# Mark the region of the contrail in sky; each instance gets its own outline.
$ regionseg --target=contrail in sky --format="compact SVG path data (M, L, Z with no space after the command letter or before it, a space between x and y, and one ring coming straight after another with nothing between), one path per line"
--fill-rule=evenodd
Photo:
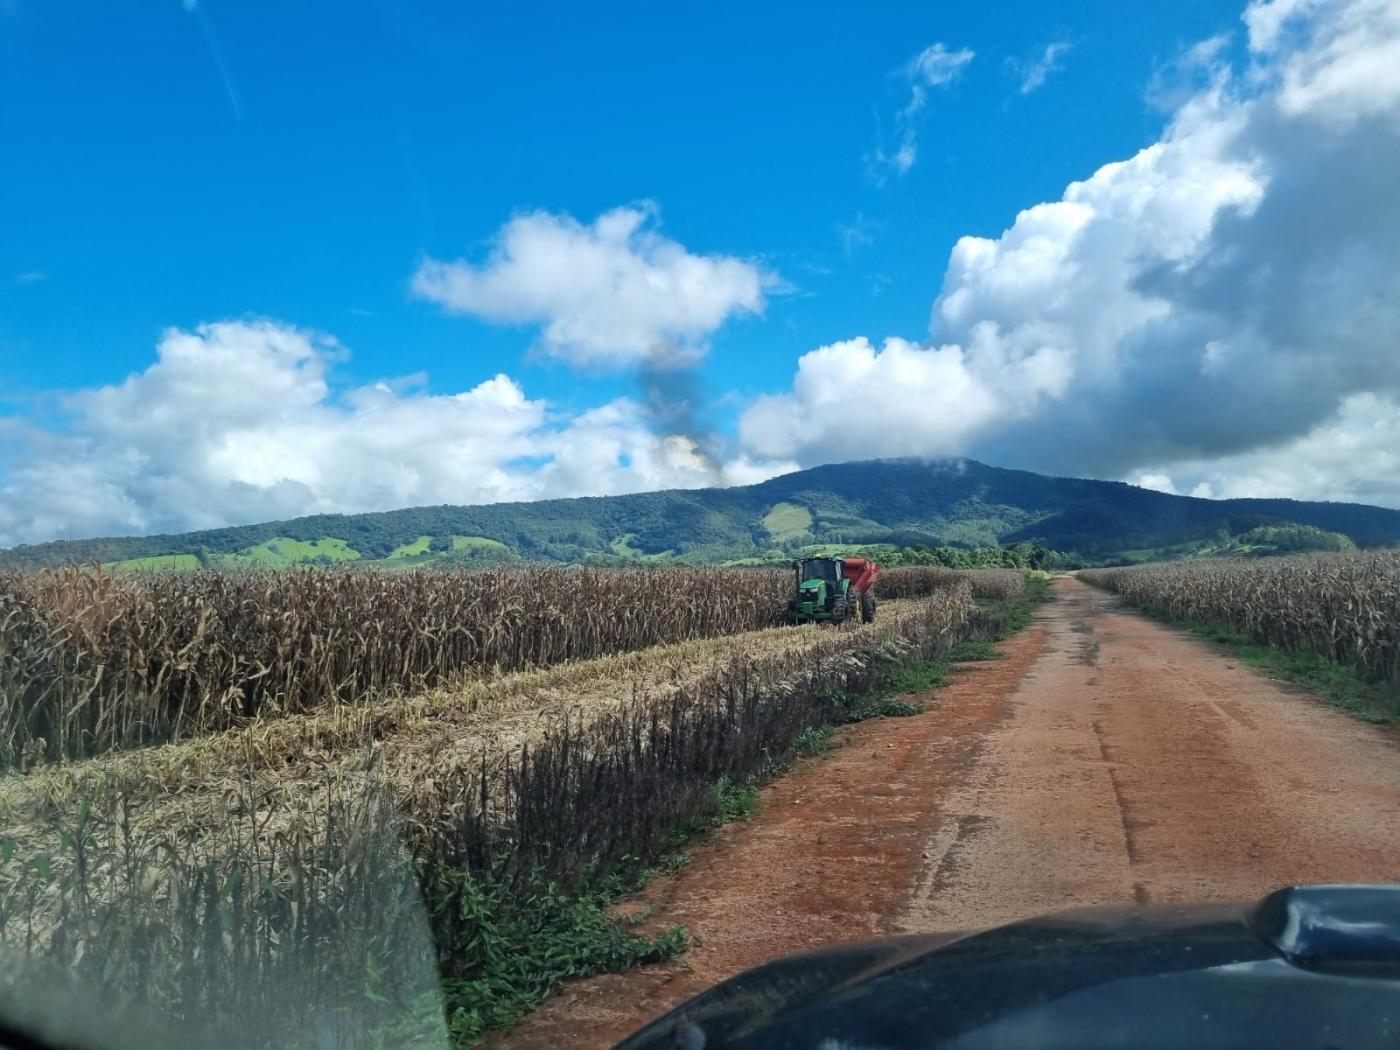
M195 16L201 28L221 77L236 118L241 124L242 118L241 105L235 83L223 56L212 23L198 0L182 0L183 9Z

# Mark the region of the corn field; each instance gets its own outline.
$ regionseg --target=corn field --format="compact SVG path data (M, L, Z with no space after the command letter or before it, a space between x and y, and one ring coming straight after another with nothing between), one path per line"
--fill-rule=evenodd
M458 675L508 672L686 640L755 630L781 623L791 587L786 572L731 569L608 570L535 568L522 570L377 572L302 570L138 576L79 569L0 576L0 769L172 740L238 725L258 716L307 712L321 706L431 687Z
M433 1026L420 975L441 969L447 987L470 989L492 951L501 910L527 916L561 906L559 894L657 856L670 830L703 813L717 778L749 779L790 749L804 730L843 719L844 705L878 690L885 670L903 661L931 659L964 634L972 605L969 584L958 581L929 598L892 605L876 623L835 628L782 627L520 672L369 705L328 705L159 748L128 751L0 779L0 940L26 958L41 959L118 1000L148 1003L172 1019L186 1045L218 1045L220 1029L232 1025L241 1045L378 1045L364 1034L392 1032L377 1044L407 1045L415 1025ZM452 1023L470 1035L478 1019L464 1008ZM508 698L489 710L480 697L488 690Z
M784 570L677 568L632 570L545 568L479 571L426 569L405 573L299 570L121 575L77 568L37 573L0 575L0 768L26 769L45 762L176 740L239 725L261 716L306 713L319 707L423 690L464 676L508 673L680 641L741 633L781 624L793 584ZM967 579L977 597L1005 597L1020 591L1022 575L1010 570L955 571L925 567L888 569L876 585L886 598L927 597Z
M1371 553L1259 559L1204 560L1081 572L1079 578L1119 594L1128 604L1164 610L1169 615L1226 628L1260 643L1282 649L1314 652L1380 682L1400 683L1400 552Z

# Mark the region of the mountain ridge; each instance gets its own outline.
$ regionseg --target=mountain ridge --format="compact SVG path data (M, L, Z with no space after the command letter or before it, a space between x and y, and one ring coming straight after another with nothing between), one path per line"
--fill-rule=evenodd
M977 546L1030 542L1096 559L1127 550L1167 547L1261 524L1296 523L1345 534L1363 547L1400 542L1400 510L1356 504L1280 499L1215 500L1163 493L1113 481L1053 477L961 459L897 459L822 465L750 485L465 506L447 504L351 514L320 515L174 534L51 541L0 550L0 565L25 569L98 560L110 564L182 558L172 565L367 560L399 564L433 560L485 563L515 560L574 562L609 558L709 562L778 554L790 548L819 543Z

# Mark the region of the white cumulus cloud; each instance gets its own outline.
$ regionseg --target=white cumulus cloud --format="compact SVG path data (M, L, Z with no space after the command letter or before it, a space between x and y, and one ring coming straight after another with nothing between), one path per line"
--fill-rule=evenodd
M502 374L455 394L428 394L418 381L380 382L340 392L331 384L330 370L347 353L333 339L271 321L233 321L167 331L157 348L156 362L121 383L80 392L69 397L61 427L0 427L0 452L11 465L0 477L0 546L68 537L177 531L327 512L352 512L444 503L462 504L612 493L751 481L790 469L792 465L741 459L719 471L684 435L657 436L643 407L625 398L574 416L562 416Z
M609 367L691 363L705 354L708 339L729 317L763 311L766 291L777 279L750 261L728 256L695 254L658 232L656 208L650 204L612 209L587 225L567 216L537 211L512 218L496 234L490 254L483 262L424 260L413 277L413 292L453 312L469 314L490 322L541 325L540 345L547 353L575 364Z
M816 463L870 456L908 456L961 453L976 435L1007 421L1008 413L1031 412L1042 397L1060 395L1071 378L1068 354L1047 344L1020 351L1009 346L993 326L980 327L966 347L955 344L925 347L899 338L888 339L879 351L864 337L828 345L803 355L790 393L760 398L745 411L739 424L742 446L760 457Z
M800 360L791 391L755 402L741 421L747 446L808 463L873 455L957 453L1058 473L1164 479L1182 491L1363 497L1400 506L1400 473L1384 470L1400 390L1400 37L1400 6L1392 0L1273 0L1246 11L1249 51L1245 69L1229 69L1219 40L1192 51L1191 65L1211 64L1196 90L1178 104L1158 142L1069 186L1061 198L1025 209L999 238L965 237L954 246L932 311L927 346L890 339L878 354L861 338L823 348ZM865 383L872 415L889 425L855 425L828 409L838 383ZM778 424L804 421L784 435Z

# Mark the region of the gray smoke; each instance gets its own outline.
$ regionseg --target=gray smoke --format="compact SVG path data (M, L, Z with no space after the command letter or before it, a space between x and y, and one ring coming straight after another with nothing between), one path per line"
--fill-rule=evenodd
M664 437L683 437L689 440L711 476L711 483L719 483L721 476L720 464L726 452L724 439L704 417L706 398L704 385L698 366L676 363L674 357L667 355L653 355L638 368L637 377L648 419L655 432Z

